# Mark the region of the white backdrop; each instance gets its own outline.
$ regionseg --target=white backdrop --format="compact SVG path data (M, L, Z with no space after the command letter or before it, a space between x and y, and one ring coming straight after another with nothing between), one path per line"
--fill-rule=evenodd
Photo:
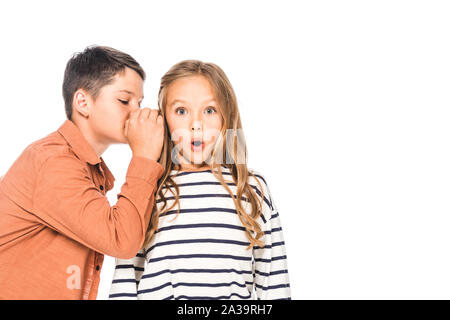
M244 130L249 150L249 166L265 175L280 214L285 237L293 299L450 299L449 246L450 200L450 125L450 7L446 1L108 1L4 1L0 6L0 27L1 33L0 70L1 109L0 124L1 144L0 173L4 173L27 145L57 129L65 119L61 87L65 64L72 54L94 44L111 46L129 53L139 61L148 74L143 105L155 108L160 77L175 63L190 58L217 63L227 73L237 93ZM116 186L109 194L110 204L115 203L131 154L127 146L111 146L103 156L116 178ZM105 257L98 298L107 299L114 268L114 258Z

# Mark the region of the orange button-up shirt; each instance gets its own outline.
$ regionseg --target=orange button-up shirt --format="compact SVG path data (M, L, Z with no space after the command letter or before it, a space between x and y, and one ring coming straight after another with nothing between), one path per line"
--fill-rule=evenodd
M96 299L104 254L125 259L134 257L143 243L153 204L157 181L163 174L164 168L155 161L141 157L132 157L116 206L110 206L105 192L113 188L114 178L102 159L98 157L74 123L67 120L57 131L27 147L0 181L0 299Z

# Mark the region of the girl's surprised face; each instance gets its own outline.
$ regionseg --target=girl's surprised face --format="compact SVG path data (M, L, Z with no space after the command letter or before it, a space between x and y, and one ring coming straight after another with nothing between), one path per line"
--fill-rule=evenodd
M166 120L171 134L171 138L175 145L176 150L172 151L172 160L176 163L191 165L199 165L208 160L214 147L215 142L219 136L222 128L223 120L215 96L214 91L209 81L204 76L198 75L180 78L174 81L168 88L166 99ZM179 160L173 158L176 154Z

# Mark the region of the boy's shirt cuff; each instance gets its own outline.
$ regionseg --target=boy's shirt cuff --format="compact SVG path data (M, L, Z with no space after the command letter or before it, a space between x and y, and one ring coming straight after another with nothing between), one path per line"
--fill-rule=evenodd
M133 156L128 167L127 178L138 178L143 180L154 186L156 185L159 178L163 175L164 171L163 166L156 161L143 157L137 156Z

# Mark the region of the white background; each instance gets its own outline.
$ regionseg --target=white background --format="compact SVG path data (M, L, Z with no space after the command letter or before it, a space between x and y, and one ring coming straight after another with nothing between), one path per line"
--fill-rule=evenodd
M249 166L265 175L280 214L286 243L293 299L450 299L449 231L450 215L450 125L450 9L447 1L94 1L7 1L0 4L0 79L1 101L0 125L1 143L0 173L4 173L27 145L57 129L65 119L61 88L65 64L72 54L94 44L111 46L129 53L139 61L148 74L143 105L155 108L160 77L175 63L190 58L217 63L227 73L237 93L244 130L249 150ZM131 155L127 146L111 146L103 156L116 178L116 187L108 194L111 204L115 203ZM114 258L105 257L98 299L107 299L114 268Z

